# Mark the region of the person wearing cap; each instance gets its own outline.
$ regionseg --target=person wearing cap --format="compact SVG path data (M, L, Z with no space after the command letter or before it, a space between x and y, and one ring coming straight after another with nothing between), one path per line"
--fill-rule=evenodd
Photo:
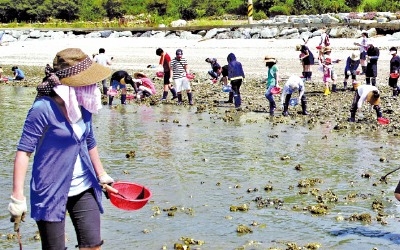
M347 81L351 74L352 79L352 83L356 81L357 70L360 64L360 59L359 54L358 52L354 52L347 58L346 63L346 65L344 71L345 78L343 83L344 89L345 91L347 88Z
M210 80L217 81L219 76L222 73L219 71L221 68L221 67L217 61L217 59L215 58L206 58L205 61L211 65L211 69L208 72L208 74L213 78Z
M311 69L311 65L314 65L314 56L313 54L308 47L309 46L303 45L300 44L296 45L296 51L300 51L300 55L299 57L303 67L303 71L302 74L307 81L311 81L312 74Z
M367 85L372 84L374 87L376 84L376 79L378 71L377 70L377 64L379 57L380 52L378 47L375 47L370 41L368 46L367 53L367 66L365 75L366 77L366 83Z
M112 57L110 57L105 54L105 50L104 48L100 48L97 55L94 56L93 61L100 64L101 65L105 66L109 66L113 63L111 63ZM107 79L104 79L101 81L102 83L103 96L107 94L108 87L107 84Z
M360 73L363 75L365 74L366 70L367 63L366 60L368 45L368 33L366 30L362 30L361 33L361 37L359 42L356 42L353 44L359 46L359 55L362 72Z
M286 82L283 88L281 96L281 103L283 107L283 111L282 114L283 116L287 116L289 115L288 110L289 104L291 97L294 92L298 91L299 95L298 98L298 102L301 103L302 110L302 114L304 115L308 115L307 108L307 103L305 94L304 78L301 78L297 76L291 76Z
M183 53L182 49L177 49L176 52L176 57L171 60L170 65L170 69L172 76L172 78L175 84L177 92L178 105L182 105L182 91L185 90L187 94L189 105L193 105L193 98L191 90L190 82L186 76L189 72L188 68L188 64L187 59L183 57Z
M13 66L12 68L13 76L13 80L22 80L26 77L25 76L24 72L20 69L19 68L18 66Z
M266 90L265 96L266 98L269 102L269 111L271 116L275 115L274 114L274 110L276 109L276 104L274 100L272 92L271 92L274 87L279 86L278 68L276 64L277 60L271 56L270 55L266 55L264 59L265 61L266 66L268 69L267 73Z
M156 90L153 82L142 72L135 72L134 75L134 79L133 80L134 84L132 85L136 94L136 98L139 100L146 97L150 97L152 95L156 94Z
M115 182L104 170L100 159L92 123L92 115L98 112L101 107L101 93L96 83L110 75L110 69L92 61L90 57L79 48L68 48L57 53L53 61L53 68L48 63L45 69L46 76L41 84L37 86L37 96L28 113L22 130L22 134L18 144L15 158L11 199L8 208L11 215L11 221L15 222L15 230L19 230L20 222L27 212L26 198L24 194L24 184L31 156L34 154L30 185L30 215L35 220L39 230L42 249L65 249L65 217L71 218L77 237L77 246L81 249L99 249L102 244L100 224L100 214L104 211L101 203L102 199L102 189L101 184L107 184Z
M174 87L171 83L170 81L171 75L170 66L171 58L169 54L165 52L162 48L158 48L157 50L156 48L156 55L160 57L159 64L163 69L163 74L164 72L163 79L163 83L164 85L163 90L163 94L161 100L161 101L165 101L168 95L168 91L170 91L172 95L172 100L176 99L177 97L176 91Z
M390 61L390 69L389 82L389 86L392 87L393 91L393 95L394 97L399 95L399 90L398 81L400 69L400 58L397 54L397 48L395 47L391 47L389 51L392 57Z
M230 80L232 88L233 94L234 104L236 109L240 109L241 107L241 96L240 89L241 85L245 80L245 76L244 71L242 65L237 59L234 53L229 53L227 57L228 67L228 80Z
M380 101L380 93L376 86L366 85L360 85L355 92L355 93L352 104L351 105L349 122L355 122L355 118L357 110L361 113L361 107L364 102L368 102L373 108L376 112L377 117L378 119L382 117L382 114L380 106L379 107Z
M121 100L121 104L125 105L126 103L126 97L127 93L126 84L131 84L133 88L134 84L132 77L127 72L123 70L119 70L119 71L114 72L111 77L110 82L111 90L113 91L117 91L119 87L121 91L121 95L120 100ZM111 106L114 98L114 96L110 95L109 96L109 106Z

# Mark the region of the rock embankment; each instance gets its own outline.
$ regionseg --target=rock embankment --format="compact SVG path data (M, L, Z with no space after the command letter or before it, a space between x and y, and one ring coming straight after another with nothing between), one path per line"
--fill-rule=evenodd
M73 30L69 31L46 30L34 29L5 29L2 42L9 42L35 40L56 39L104 38L137 37L143 37L196 40L205 39L297 39L305 37L309 38L320 36L320 29L323 25L329 27L329 33L332 38L356 38L361 37L361 31L365 28L368 32L370 37L375 36L381 31L385 31L385 33L390 33L395 40L400 39L400 30L395 30L400 28L400 15L388 12L379 12L375 13L350 13L295 16L277 16L271 19L257 21L250 25L235 26L205 29L188 27L186 20L177 20L172 22L168 27L164 25L152 30L145 29L141 30L136 28L132 30L123 29L95 31L91 30L75 32Z

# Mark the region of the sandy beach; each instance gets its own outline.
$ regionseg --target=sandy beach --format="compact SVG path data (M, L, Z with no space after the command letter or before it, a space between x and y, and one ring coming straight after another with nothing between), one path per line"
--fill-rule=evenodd
M123 69L131 72L136 71L147 71L147 65L157 65L159 57L154 52L159 46L173 56L177 48L181 48L188 61L191 71L203 74L205 78L210 65L203 60L208 57L216 57L221 65L226 64L226 58L229 53L233 52L242 63L248 79L259 79L265 77L266 71L263 59L266 54L270 54L278 59L278 66L283 77L293 74L301 74L301 65L298 59L298 54L295 50L295 45L301 43L300 39L281 40L277 39L238 39L220 40L214 39L204 40L165 39L145 38L83 38L79 39L49 40L36 40L10 43L6 46L0 46L1 56L0 65L18 65L22 68L26 65L45 66L46 62L51 64L56 53L64 48L73 47L79 47L90 55L96 53L100 47L105 48L107 54L114 57L112 69L117 70ZM358 49L354 44L358 39L331 39L332 57L343 60L335 68L340 78L342 77L345 60L352 52ZM373 42L382 50L378 65L379 70L378 83L386 82L386 77L389 65L390 56L388 52L388 48L397 44L395 40L391 41L389 36L372 38ZM309 39L308 46L317 56L316 46L319 42L319 36ZM321 80L316 66L313 67L314 75L319 78L313 80Z

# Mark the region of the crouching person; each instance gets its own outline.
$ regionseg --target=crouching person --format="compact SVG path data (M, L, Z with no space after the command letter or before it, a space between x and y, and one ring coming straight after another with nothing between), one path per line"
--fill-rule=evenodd
M142 72L138 72L134 73L134 78L133 80L134 84L132 86L134 89L136 94L136 98L139 100L143 98L152 96L152 95L156 94L156 90L153 82Z
M364 101L368 102L369 104L373 106L373 108L376 112L377 116L377 118L381 118L382 117L382 113L379 105L380 103L380 93L376 86L368 85L361 85L356 89L350 111L351 115L349 119L347 120L350 122L355 122L355 118L357 110L361 113L361 108Z
M291 76L287 81L284 86L282 92L281 99L281 103L283 106L283 116L287 116L289 115L288 110L290 100L292 95L295 91L299 91L299 96L297 102L301 102L302 112L303 115L308 115L307 109L307 105L306 96L304 95L305 89L303 79L297 76Z

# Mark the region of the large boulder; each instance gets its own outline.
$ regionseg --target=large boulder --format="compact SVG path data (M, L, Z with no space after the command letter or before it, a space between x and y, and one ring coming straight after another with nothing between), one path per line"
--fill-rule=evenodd
M170 27L183 27L187 25L187 21L180 19L178 20L172 21L170 25L172 26Z

